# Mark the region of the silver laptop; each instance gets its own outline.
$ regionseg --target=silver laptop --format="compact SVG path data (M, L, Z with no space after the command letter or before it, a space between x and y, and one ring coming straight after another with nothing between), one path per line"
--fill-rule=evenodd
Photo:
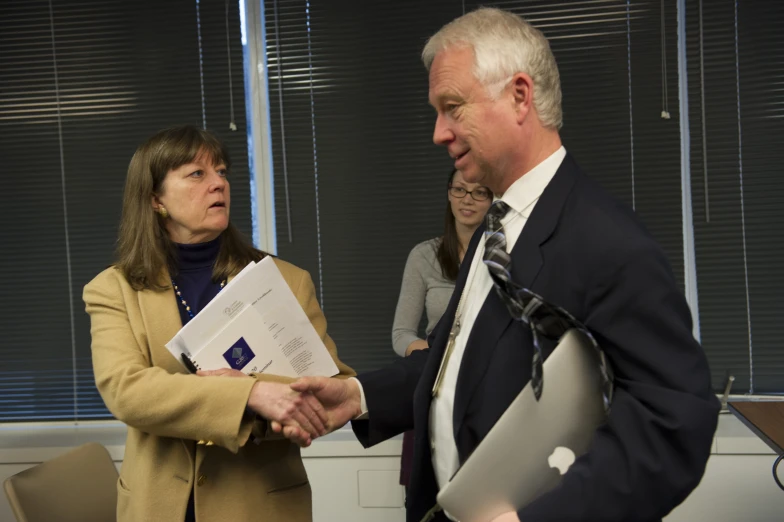
M571 329L564 334L556 348L543 364L543 392L537 403L530 382L511 404L475 450L437 496L438 503L450 517L461 522L485 522L507 511L516 511L556 486L575 459L587 451L596 429L605 422L606 417L601 385L599 356L595 348L583 333L576 329Z

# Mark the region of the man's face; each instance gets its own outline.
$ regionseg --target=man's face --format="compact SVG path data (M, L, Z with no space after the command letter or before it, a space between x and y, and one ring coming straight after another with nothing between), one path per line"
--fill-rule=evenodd
M486 90L475 77L473 72L474 60L473 51L469 48L458 47L447 49L437 54L431 66L429 80L429 102L438 111L433 138L434 143L447 147L448 153L455 161L454 165L462 174L466 182L485 185L495 192L501 192L498 188L505 176L513 147L521 145L514 142L516 121L514 100L507 90L496 100L491 99Z

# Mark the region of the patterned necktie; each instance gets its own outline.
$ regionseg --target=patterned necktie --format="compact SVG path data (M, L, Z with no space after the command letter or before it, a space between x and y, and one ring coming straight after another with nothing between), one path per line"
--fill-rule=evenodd
M507 306L514 308L513 316L518 316L523 310L517 300L509 300L508 297L514 294L510 272L511 262L511 256L506 250L507 244L501 221L511 209L503 200L496 200L485 215L485 246L483 261L487 267L495 285L499 286L504 292L499 294Z
M590 332L566 310L548 303L541 297L513 281L511 274L511 257L507 250L507 244L501 221L511 208L501 200L496 200L488 211L485 218L485 250L483 256L483 261L487 267L497 293L514 319L521 321L531 327L534 349L532 364L531 384L537 401L541 397L543 386L543 352L539 339L539 333L557 341L569 329L576 328L583 332L599 353L601 362L602 385L605 404L605 409L609 410L612 399L612 375L603 353Z

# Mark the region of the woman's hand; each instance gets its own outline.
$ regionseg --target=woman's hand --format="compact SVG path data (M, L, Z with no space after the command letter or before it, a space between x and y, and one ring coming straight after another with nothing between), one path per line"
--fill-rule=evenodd
M421 350L429 348L426 340L422 339L418 339L412 342L406 349L405 355L408 356L412 353L417 350Z

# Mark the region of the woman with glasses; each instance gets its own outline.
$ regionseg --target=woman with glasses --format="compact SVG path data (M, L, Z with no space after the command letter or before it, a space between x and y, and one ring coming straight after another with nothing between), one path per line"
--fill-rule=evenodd
M424 310L427 318L425 337L429 335L444 312L452 295L460 264L473 234L480 225L493 200L493 194L487 187L466 182L459 171L453 170L450 174L447 189L448 201L445 214L444 236L427 240L415 246L410 253L406 263L392 331L393 347L399 356L408 356L414 351L428 348L427 341L419 336L419 327ZM413 452L413 431L405 434L402 454L400 483L407 487L410 473L410 464Z

